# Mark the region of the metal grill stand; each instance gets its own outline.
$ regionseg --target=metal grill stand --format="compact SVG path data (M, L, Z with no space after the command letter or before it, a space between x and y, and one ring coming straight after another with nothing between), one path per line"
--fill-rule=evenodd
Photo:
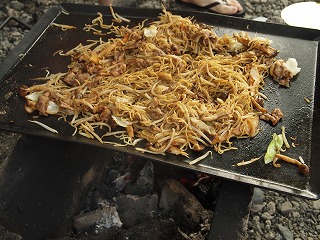
M4 27L12 20L18 23L19 25L20 26L25 28L26 29L30 30L32 27L26 23L13 16L9 16L0 26L0 30L4 29L2 28Z

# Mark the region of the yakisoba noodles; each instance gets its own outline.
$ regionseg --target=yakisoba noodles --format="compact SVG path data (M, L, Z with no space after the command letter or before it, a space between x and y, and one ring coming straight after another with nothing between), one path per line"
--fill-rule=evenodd
M107 40L92 41L87 45L80 45L64 54L72 58L67 72L54 74L47 77L45 83L21 88L27 101L25 108L30 113L36 110L42 115L54 114L63 116L75 129L77 133L90 138L96 138L102 143L108 143L108 136L112 135L122 139L124 145L135 145L141 140L146 140L145 147L136 149L156 154L174 153L188 156L187 149L198 151L210 146L219 153L232 149L232 138L254 137L258 131L259 117L269 121L276 117L275 122L281 118L274 111L270 113L263 107L263 94L259 92L263 87L264 79L269 73L270 67L279 70L275 64L275 57L279 52L270 46L271 40L259 37L251 37L245 33L238 33L231 36L225 35L221 37L217 36L211 27L163 10L158 19L147 25L145 21L132 28L113 24L104 24L101 13L90 25L86 25L85 30L92 31L96 34L115 34Z

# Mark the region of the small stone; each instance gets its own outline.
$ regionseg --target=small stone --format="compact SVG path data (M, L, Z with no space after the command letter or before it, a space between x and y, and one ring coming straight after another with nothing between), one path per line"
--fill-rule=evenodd
M253 213L261 212L265 206L267 204L263 203L261 204L255 204L251 205L250 211Z
M313 202L313 208L319 210L320 210L320 199Z
M260 5L259 4L256 8L256 12L259 13L263 12L262 11L262 6Z
M269 232L271 228L271 226L269 225L265 225L264 230L266 231L264 232Z
M11 34L12 37L20 37L21 35L21 33L17 31L13 31Z
M265 196L264 191L259 188L254 188L254 190L252 198L252 204L262 204L264 202Z
M292 215L293 218L297 218L300 217L300 213L298 212L293 212Z
M285 216L288 216L291 212L293 208L292 207L292 203L289 201L287 201L281 204L281 210L280 208L281 213Z
M277 227L282 237L286 240L291 240L295 239L293 237L293 233L286 227L280 224L277 224Z
M253 229L254 229L256 233L263 234L263 232L261 228L261 226L259 222L257 222L257 224L256 222L254 226L253 224Z
M268 232L265 236L266 240L270 240L274 239L275 236L273 232Z
M272 215L274 214L276 210L275 203L272 201L267 204L267 208L268 214L269 212L271 216Z
M273 223L269 220L266 220L265 223L267 226L271 226L272 224Z
M269 212L264 212L261 217L263 217L261 218L265 220L269 220L273 219L273 218L272 214L271 216Z
M15 10L19 11L23 9L24 8L24 4L18 1L11 1L9 5L11 5L9 6Z
M253 222L255 222L255 223L260 221L260 217L256 215L256 216L253 217Z

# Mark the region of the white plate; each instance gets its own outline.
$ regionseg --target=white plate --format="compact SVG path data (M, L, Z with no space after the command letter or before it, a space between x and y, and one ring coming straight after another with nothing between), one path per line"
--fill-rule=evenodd
M288 25L300 27L316 29L320 30L320 3L312 2L299 2L301 3L297 3L290 5L282 10L281 15L281 17Z

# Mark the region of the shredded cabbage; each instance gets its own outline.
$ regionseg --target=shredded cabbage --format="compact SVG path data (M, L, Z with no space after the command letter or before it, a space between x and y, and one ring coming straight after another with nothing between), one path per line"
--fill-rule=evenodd
M274 158L276 153L279 153L281 148L283 144L283 138L282 134L277 135L275 132L273 135L273 138L269 145L267 149L267 151L264 158L265 164L267 164L273 161Z

